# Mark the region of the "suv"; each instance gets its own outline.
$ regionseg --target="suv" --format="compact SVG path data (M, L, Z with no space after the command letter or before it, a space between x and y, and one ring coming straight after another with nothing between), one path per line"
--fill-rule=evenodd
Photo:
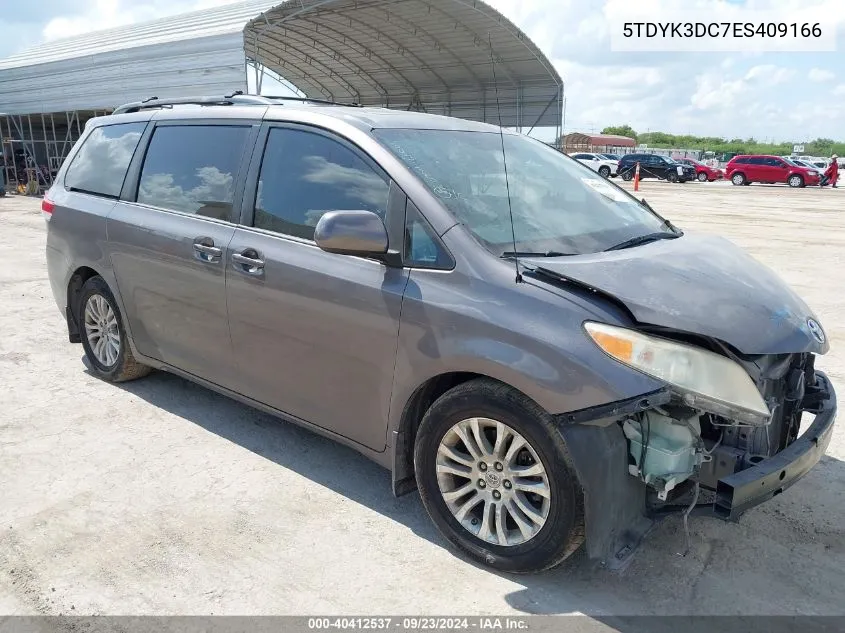
M618 160L612 160L598 154L590 153L579 153L571 156L571 157L597 172L600 175L605 178L612 177L616 177Z
M686 182L696 179L695 169L690 166L677 163L673 159L653 154L627 154L622 157L618 164L618 173L624 181L629 181L634 177L637 163L640 163L640 179L647 178L656 178L673 182Z
M213 99L148 100L89 121L42 204L47 223L46 261L53 294L67 324L70 342L82 344L91 372L118 383L164 369L349 445L390 470L397 496L418 488L425 508L444 537L474 559L501 570L536 571L558 564L586 542L587 555L621 565L656 518L687 509L700 488L716 491L713 513L729 520L786 489L822 457L834 427L835 397L829 381L813 364L830 346L814 314L779 277L725 239L685 234L641 201L540 141L483 123L419 113L240 95ZM812 425L798 438L802 411L816 415Z
M760 155L738 155L731 159L726 166L725 170L726 176L734 185L750 185L753 181L766 184L783 183L795 188L802 187L808 185L818 185L820 181L820 176L818 171L789 162L778 156Z

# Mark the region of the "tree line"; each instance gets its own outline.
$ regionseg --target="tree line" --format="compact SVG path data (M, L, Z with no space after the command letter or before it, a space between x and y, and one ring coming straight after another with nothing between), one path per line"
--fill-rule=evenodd
M653 148L680 149L693 149L718 153L788 155L792 153L794 142L775 143L766 143L753 138L741 139L728 139L717 137L703 137L691 135L679 135L660 132L651 132L639 134L629 125L607 126L600 132L604 134L619 135L633 138L639 142ZM845 155L845 143L826 138L818 138L812 141L794 143L804 145L804 154L814 156Z

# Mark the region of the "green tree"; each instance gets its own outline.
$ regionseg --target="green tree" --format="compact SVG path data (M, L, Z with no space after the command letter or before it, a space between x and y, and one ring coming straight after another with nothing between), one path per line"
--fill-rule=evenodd
M631 126L626 124L627 125L611 126L606 127L600 132L603 134L625 136L636 140L638 137L636 132Z

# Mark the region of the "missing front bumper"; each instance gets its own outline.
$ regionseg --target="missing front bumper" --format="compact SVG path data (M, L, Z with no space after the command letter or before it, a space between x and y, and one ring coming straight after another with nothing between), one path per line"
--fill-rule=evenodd
M722 478L718 481L713 509L715 515L726 520L737 520L741 514L781 493L803 477L823 456L831 438L836 412L836 394L826 374L816 371L816 384L808 391L804 401L804 410L816 414L815 420L803 435L782 451L752 467Z

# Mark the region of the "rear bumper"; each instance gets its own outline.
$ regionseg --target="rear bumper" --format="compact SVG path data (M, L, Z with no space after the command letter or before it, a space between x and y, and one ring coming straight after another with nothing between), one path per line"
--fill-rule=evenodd
M823 456L832 436L837 406L835 392L826 374L816 371L816 385L807 390L803 403L803 409L816 415L814 422L801 436L785 449L755 466L720 479L717 485L716 499L712 508L718 517L728 520L736 520L741 514L779 494L801 479Z

